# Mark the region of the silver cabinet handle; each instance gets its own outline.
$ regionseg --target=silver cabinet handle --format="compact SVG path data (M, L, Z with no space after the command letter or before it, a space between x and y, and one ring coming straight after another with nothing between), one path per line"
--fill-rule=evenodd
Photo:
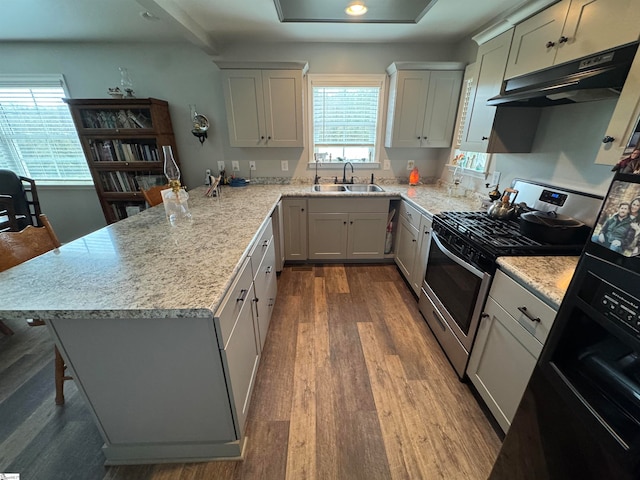
M241 301L239 302L243 302L245 299L248 292L248 290L247 289L243 289L240 291L240 295L236 300L236 302Z
M528 319L534 322L540 323L541 321L541 319L537 317L534 317L530 314L525 306L521 306L523 307L517 307L519 311L525 315Z

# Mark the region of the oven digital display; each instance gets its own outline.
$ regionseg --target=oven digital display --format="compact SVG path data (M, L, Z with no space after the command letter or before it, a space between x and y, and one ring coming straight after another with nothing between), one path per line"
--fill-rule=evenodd
M568 197L567 194L560 193L545 189L541 194L539 200L550 204L555 205L560 207L564 205Z

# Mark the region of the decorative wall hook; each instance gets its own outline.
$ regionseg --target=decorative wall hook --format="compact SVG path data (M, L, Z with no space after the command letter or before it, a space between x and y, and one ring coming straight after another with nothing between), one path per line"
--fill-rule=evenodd
M190 110L191 118L193 125L192 134L197 137L202 145L208 136L207 132L210 127L209 121L206 116L197 113L194 105L190 105Z

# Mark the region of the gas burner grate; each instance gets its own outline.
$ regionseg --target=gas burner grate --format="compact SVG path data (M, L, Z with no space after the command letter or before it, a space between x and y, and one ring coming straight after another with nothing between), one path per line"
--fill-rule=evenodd
M434 227L436 231L443 228L453 232L457 236L462 238L471 245L482 249L489 255L494 257L503 256L540 255L579 255L584 245L556 245L539 242L521 234L518 220L501 220L490 217L484 212L471 212L443 212L434 216Z

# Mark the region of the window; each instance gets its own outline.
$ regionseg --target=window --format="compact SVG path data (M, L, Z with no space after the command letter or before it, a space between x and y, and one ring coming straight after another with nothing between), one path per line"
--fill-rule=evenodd
M381 107L383 103L385 75L309 75L309 82L311 95L310 108L311 115L310 124L313 147L309 150L312 154L310 162L362 162L367 163L378 162L382 125Z
M59 75L36 75L14 76L0 75L0 168L12 170L16 173L33 179L42 184L91 184L91 177L68 107L61 99L67 96L63 77Z

